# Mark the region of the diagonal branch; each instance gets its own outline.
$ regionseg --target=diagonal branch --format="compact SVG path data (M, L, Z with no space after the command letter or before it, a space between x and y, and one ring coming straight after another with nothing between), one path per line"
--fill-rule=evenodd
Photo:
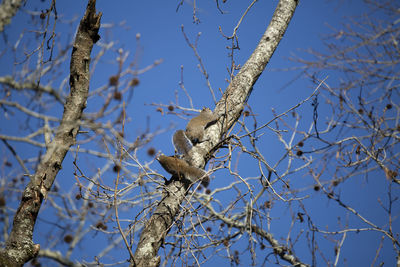
M280 244L278 240L275 239L273 235L267 232L261 228L255 225L246 225L246 223L239 222L236 220L227 217L215 211L213 207L208 203L201 203L209 210L211 214L219 219L224 222L227 226L236 228L242 231L249 231L253 232L262 237L270 244L275 254L279 256L283 260L288 262L294 266L301 267L308 267L310 266L299 261L299 260L287 246Z
M62 163L70 147L74 145L79 128L78 122L86 105L89 88L89 82L90 78L89 73L90 55L93 45L99 38L98 31L100 27L101 11L97 15L95 5L97 0L90 0L85 13L80 23L72 50L70 68L70 93L65 103L63 117L54 137L30 182L26 187L23 193L19 207L14 217L12 230L4 248L0 252L0 266L21 266L39 253L40 244L34 244L32 239L34 227L43 199L45 199L62 165Z
M253 53L229 85L224 94L217 104L214 113L219 114L221 119L218 123L207 128L206 134L208 141L200 144L193 148L194 152L192 165L203 168L206 163L206 156L219 142L221 137L227 133L240 116L246 102L251 93L253 86L265 68L277 47L287 28L296 8L298 1L294 0L280 0L269 25L266 30ZM185 197L188 188L181 181L174 181L167 185L162 199L148 222L144 226L134 257L134 261L131 266L158 266L160 262L160 258L157 254L159 249L162 244L165 237L173 225L175 218L180 210L180 206Z

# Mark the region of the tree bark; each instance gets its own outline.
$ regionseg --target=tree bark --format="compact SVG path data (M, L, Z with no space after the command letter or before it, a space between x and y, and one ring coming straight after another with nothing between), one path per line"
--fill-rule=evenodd
M231 82L216 106L214 113L220 115L220 120L215 124L208 128L205 134L208 140L199 144L193 148L193 154L192 165L203 168L206 163L207 154L212 152L222 138L239 118L246 102L252 91L254 85L266 66L273 54L284 34L287 28L299 1L293 0L280 0L269 25L251 56ZM158 266L160 262L160 256L157 256L158 251L163 242L165 237L173 225L175 218L180 210L180 206L185 197L188 189L186 185L180 181L174 181L166 186L163 197L157 207L150 219L145 225L142 231L136 251L131 266ZM287 261L290 257L289 252L279 254L283 260Z
M58 173L62 166L62 163L70 147L74 145L79 128L78 122L86 105L89 88L89 75L90 55L93 45L99 38L98 31L100 27L101 11L97 15L95 5L97 0L89 0L85 14L80 23L72 50L70 68L70 93L65 103L63 116L54 138L47 148L47 150L30 182L26 187L23 193L19 207L14 217L12 230L4 248L0 252L0 266L21 266L26 262L36 256L40 248L40 244L34 244L32 238L35 224L43 199L45 199Z
M0 32L2 32L3 31L5 26L9 24L10 24L11 20L12 17L16 14L20 7L23 1L24 0L3 0L0 6Z

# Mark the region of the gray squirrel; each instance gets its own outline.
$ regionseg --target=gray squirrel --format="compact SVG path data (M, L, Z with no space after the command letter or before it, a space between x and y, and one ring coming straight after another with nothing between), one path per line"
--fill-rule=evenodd
M186 135L184 130L178 130L174 133L173 137L172 142L175 148L175 153L179 155L188 156L191 149L192 149L193 145L192 143Z
M190 120L186 127L186 131L185 133L186 135L192 143L194 146L195 144L203 142L204 132L208 127L216 123L218 119L218 115L217 117L209 108L203 108L199 115L195 117Z
M191 119L186 127L186 131L178 130L173 134L172 140L175 150L175 156L166 156L161 154L157 159L160 164L167 172L180 179L184 178L193 183L201 179L202 186L207 187L209 183L209 178L203 169L190 165L191 154L190 153L193 146L204 141L203 139L206 128L215 123L218 119L209 108L203 108L199 115Z
M201 182L204 187L207 187L209 183L209 178L204 170L190 165L186 160L179 158L175 156L166 156L162 154L156 158L157 160L166 171L174 176L178 177L180 179L186 179L193 183L201 179Z

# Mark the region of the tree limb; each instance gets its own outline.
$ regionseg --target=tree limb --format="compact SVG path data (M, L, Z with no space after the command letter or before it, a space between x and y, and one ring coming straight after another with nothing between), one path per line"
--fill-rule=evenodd
M56 100L62 104L64 104L64 100L62 96L53 88L50 86L45 86L39 85L35 82L26 82L20 83L14 80L14 78L10 76L3 76L5 77L0 77L0 83L11 87L17 90L22 90L27 89L39 92L44 92L49 94L53 96Z
M63 266L74 267L84 267L85 265L79 263L75 263L64 256L59 252L58 251L54 251L47 249L43 249L45 250L40 250L38 254L39 257L48 258L53 260L63 265Z
M251 56L231 82L222 97L217 104L214 113L220 115L220 121L216 124L207 128L206 134L208 141L202 143L193 148L194 154L191 165L203 168L206 163L206 155L213 150L220 140L239 118L246 102L251 93L253 86L265 68L277 47L287 28L296 8L298 1L294 0L280 0L269 25ZM185 197L188 187L182 181L174 181L165 187L164 195L150 219L144 226L134 257L133 266L158 266L160 262L160 258L157 254L159 249L163 242L166 235L173 225L175 218L180 210L180 206Z
M21 266L38 254L40 248L40 244L34 244L32 239L34 227L43 199L45 199L62 165L62 163L70 147L74 145L79 128L77 121L81 118L83 110L85 107L89 89L89 73L90 55L93 45L99 38L98 31L100 27L101 11L97 15L95 5L97 0L89 0L85 14L80 23L72 50L70 68L70 93L64 106L64 111L62 120L56 132L55 137L49 145L47 150L36 171L30 182L26 187L23 193L19 207L14 217L12 230L4 248L0 252L0 266Z

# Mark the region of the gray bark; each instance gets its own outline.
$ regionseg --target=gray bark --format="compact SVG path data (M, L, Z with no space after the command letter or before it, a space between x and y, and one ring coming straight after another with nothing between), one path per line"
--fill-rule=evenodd
M3 0L1 4L0 5L0 32L2 32L3 31L5 26L11 23L11 18L16 14L24 0Z
M63 116L54 138L48 147L46 152L39 165L35 174L31 177L31 181L26 187L23 193L19 207L14 217L12 230L4 248L0 252L0 266L21 266L26 262L36 256L40 248L40 244L34 244L32 238L35 224L43 199L45 199L58 173L62 166L62 163L70 147L74 145L79 128L77 122L80 118L85 107L89 89L89 73L90 55L93 45L99 38L98 32L100 25L101 12L97 14L95 6L97 0L89 0L85 14L80 23L72 50L70 68L70 93L65 103Z
M207 141L197 145L193 149L194 153L192 161L192 165L197 167L204 168L208 154L213 152L221 139L239 118L256 82L268 63L284 34L295 11L298 1L294 0L280 0L269 25L251 56L231 82L216 106L214 113L220 115L220 120L216 124L209 127L205 133ZM180 206L188 190L187 186L180 181L174 181L166 186L164 195L150 219L145 225L142 231L132 264L132 266L158 266L160 262L160 258L157 254L159 249L163 242L165 237L173 225L175 218L180 210ZM281 250L276 253L284 260L301 267L301 263L288 251ZM270 244L277 249L278 244ZM271 237L268 241L275 242Z

